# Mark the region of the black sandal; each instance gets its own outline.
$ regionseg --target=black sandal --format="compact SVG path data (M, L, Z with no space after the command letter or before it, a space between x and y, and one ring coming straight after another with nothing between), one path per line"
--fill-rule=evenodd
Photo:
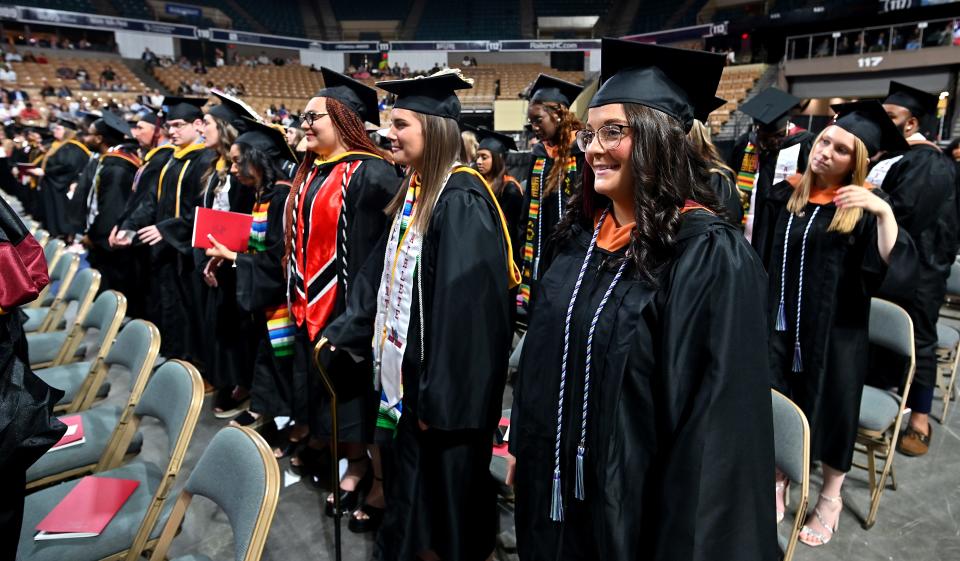
M247 427L256 430L265 425L270 419L263 414L255 418L248 408L242 412L230 421L231 426Z
M340 509L341 515L352 511L358 507L360 495L368 489L372 483L372 465L368 465L366 471L357 483L355 489L350 491L339 489L340 495ZM328 494L325 507L326 516L330 517L334 517L335 501L333 492ZM365 455L361 457L348 459L348 464L356 463L370 459Z
M213 413L216 418L223 419L230 418L242 412L249 404L250 397L248 392L235 387L233 388L223 388L218 390L214 402ZM234 397L238 395L242 397Z
M302 446L292 454L299 461L299 465L290 464L291 470L296 474L302 476L311 476L318 481L329 474L331 457L330 448L325 446L321 449L311 447L307 444L301 442Z
M348 529L354 533L366 533L378 530L383 521L385 512L385 508L377 507L364 503L353 512L348 523ZM364 519L357 518L357 513L362 513L366 515ZM376 480L382 482L382 478L373 477Z

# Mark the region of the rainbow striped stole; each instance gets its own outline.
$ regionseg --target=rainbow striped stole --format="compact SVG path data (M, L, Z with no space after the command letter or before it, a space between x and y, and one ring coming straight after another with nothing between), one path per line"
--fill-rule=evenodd
M268 308L266 311L268 334L273 353L276 358L293 356L293 350L295 330L295 325L286 303L273 308Z
M248 250L253 253L258 253L266 250L267 217L270 202L256 204L252 212L253 219L251 227L251 231L248 242Z
M531 289L531 284L534 274L535 244L539 242L537 234L539 227L542 179L546 162L546 158L537 158L534 163L529 186L531 196L526 226L525 239L522 256L521 279L517 294L517 309L525 310L529 304Z

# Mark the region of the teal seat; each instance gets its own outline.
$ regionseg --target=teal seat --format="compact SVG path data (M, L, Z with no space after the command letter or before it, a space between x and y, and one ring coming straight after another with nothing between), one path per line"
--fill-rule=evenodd
M123 367L129 374L127 378L130 394L125 405L121 407L105 404L91 408L81 413L84 420L85 443L60 450L49 451L29 468L27 476L27 489L32 489L95 472L114 468L120 465L129 452L139 450L137 424L134 419L134 409L140 401L152 371L159 348L159 334L155 326L143 320L133 320L121 331L104 363L106 367L115 365Z
M219 431L210 442L191 474L177 500L177 505L183 505L168 519L150 561L160 561L166 559L168 547L178 531L191 500L196 495L208 498L224 511L231 527L234 540L234 560L239 561L256 561L260 559L274 514L279 495L280 481L279 467L268 445L258 433L248 428L227 427ZM176 559L180 561L200 561L208 559L196 552Z
M65 330L42 333L31 333L27 334L28 354L31 365L47 363L53 363L59 354L61 349L66 341L68 332Z
M859 420L859 426L868 430L881 431L887 428L895 421L900 409L900 399L899 395L871 386L865 386L861 399L861 404Z
M124 317L126 308L126 299L121 293L114 291L105 291L99 295L86 315L77 327L75 342L79 343L89 330L96 329L96 335L92 342L92 347L99 349L94 360L64 364L36 370L35 373L48 384L65 392L57 405L56 411L77 411L87 408L96 397L104 397L109 386L105 379L107 366L104 361L112 346Z
M73 469L86 468L87 473L92 471L103 455L118 424L123 408L118 406L100 406L78 413L82 420L85 443L58 450L48 451L27 470L26 478L27 482L32 482ZM128 447L127 454L139 453L142 446L142 434L137 431Z
M774 430L775 460L776 467L787 476L793 486L800 485L800 499L794 512L793 522L790 527L789 533L780 543L783 554L782 561L791 561L794 554L800 531L805 520L809 495L810 448L810 431L808 422L802 410L788 398L775 390L771 390L772 400L772 413Z
M79 338L82 324L90 310L100 284L101 276L96 269L86 268L76 273L70 283L62 299L49 308L39 329L41 333L27 333L27 341L31 364L35 369L75 361L73 354L79 346ZM53 327L63 320L66 309L76 303L76 315L69 329L53 331Z
M136 554L131 558L138 558L145 548L155 542L172 509L172 501L167 500L178 473L196 425L203 399L203 384L198 372L191 365L177 361L169 361L156 370L135 409L136 419L147 416L157 419L167 434L167 446L150 443L164 461L160 464L138 459L124 465L97 472L97 476L137 480L139 485L99 536L77 540L34 541L35 526L68 494L78 481L69 481L26 496L23 523L20 534L17 559L23 561L95 561L114 556L119 559L130 549Z

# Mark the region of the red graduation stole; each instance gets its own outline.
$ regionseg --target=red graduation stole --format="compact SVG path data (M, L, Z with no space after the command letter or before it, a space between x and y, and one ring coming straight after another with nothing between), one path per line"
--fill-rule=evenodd
M339 220L346 189L352 175L359 167L362 161L340 162L334 166L314 197L310 209L310 231L306 241L303 225L304 209L309 188L319 172L320 167L316 165L305 182L300 187L299 192L291 195L297 196L295 218L297 227L294 232L293 270L295 286L295 292L291 301L291 311L299 327L306 322L309 338L315 339L329 318L335 304L337 284L337 238L339 230Z

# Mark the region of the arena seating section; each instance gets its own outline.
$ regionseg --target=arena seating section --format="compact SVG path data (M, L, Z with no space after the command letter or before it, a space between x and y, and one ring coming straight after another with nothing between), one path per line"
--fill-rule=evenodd
M713 133L717 133L722 126L729 120L731 114L746 97L749 90L753 88L757 80L762 76L766 69L766 65L760 64L725 67L717 93L717 96L727 100L727 104L711 113L708 122L709 127Z
M534 0L534 5L535 11L538 16L566 16L589 15L599 15L604 13L609 9L612 4L612 0Z
M84 13L94 13L95 9L89 0L59 0L55 2L51 2L48 0L18 0L9 3L29 7L45 8L49 9L52 8L60 10Z
M297 1L283 0L268 2L261 0L235 0L236 3L250 15L257 18L258 22L264 26L271 33L282 35L304 37L305 33L301 15ZM355 2L362 6L365 2Z

